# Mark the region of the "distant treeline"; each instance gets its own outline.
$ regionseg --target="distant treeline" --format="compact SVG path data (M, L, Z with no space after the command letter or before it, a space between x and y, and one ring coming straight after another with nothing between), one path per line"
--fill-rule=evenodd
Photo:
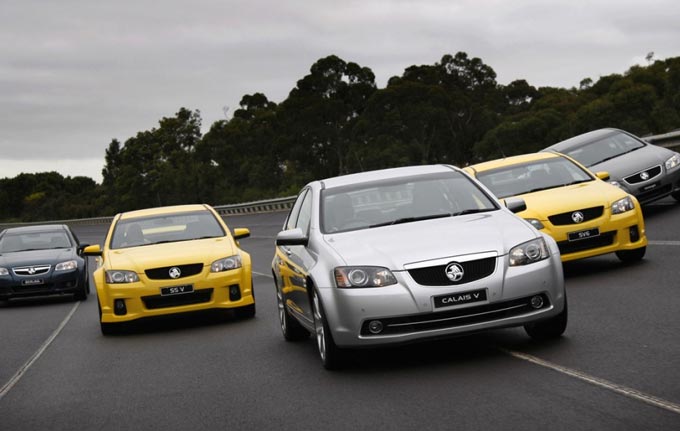
M225 204L292 195L310 180L361 171L415 164L448 163L460 166L484 160L535 151L566 138L601 127L618 127L639 135L663 133L680 127L680 57L654 61L648 56L649 66L633 66L624 74L582 79L579 88L534 87L523 79L504 85L497 83L493 68L461 51L455 55L445 55L437 64L408 67L401 76L392 77L385 88L377 88L372 70L332 55L314 62L309 74L300 79L283 102L276 104L260 93L243 96L232 118L215 122L207 133L202 136L200 112L182 108L173 116L161 119L158 126L139 133L122 143L114 139L107 147L102 185L86 177L65 178L56 173L22 174L14 178L0 180L0 221L31 221L105 216L132 209L187 203Z

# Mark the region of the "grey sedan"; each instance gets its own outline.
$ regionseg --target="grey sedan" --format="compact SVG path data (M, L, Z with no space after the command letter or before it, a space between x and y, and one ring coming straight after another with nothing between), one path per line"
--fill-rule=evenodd
M522 200L508 201L507 207L501 205L485 187L456 167L438 165L399 168L355 174L311 182L303 188L276 239L276 250L272 265L281 327L285 339L291 341L304 339L314 333L323 365L330 370L341 365L346 349L408 342L504 327L523 326L531 337L542 339L562 336L567 324L567 303L559 252L555 241L512 213L527 208Z
M636 197L642 205L671 195L680 202L680 154L665 148L649 144L637 137L623 130L608 128L592 131L569 139L546 148L542 151L551 151L565 154L575 159L594 172L609 172L610 182Z

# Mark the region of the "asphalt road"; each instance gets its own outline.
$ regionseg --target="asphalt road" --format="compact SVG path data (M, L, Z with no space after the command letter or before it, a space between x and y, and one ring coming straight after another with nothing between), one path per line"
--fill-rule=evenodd
M135 325L122 335L107 337L100 335L95 295L81 303L65 300L28 301L0 308L0 430L186 430L190 429L251 430L413 430L680 430L680 206L670 199L644 208L650 244L644 262L625 267L612 255L568 263L565 268L570 307L570 323L564 338L550 343L531 342L522 329L499 330L462 338L356 353L344 370L329 373L321 367L312 338L299 343L285 343L278 327L274 289L269 267L273 253L273 239L285 216L284 212L226 218L230 227L249 227L253 237L241 241L243 248L253 255L258 316L250 320L235 320L213 315L183 316ZM82 226L75 229L83 242L102 243L107 226Z

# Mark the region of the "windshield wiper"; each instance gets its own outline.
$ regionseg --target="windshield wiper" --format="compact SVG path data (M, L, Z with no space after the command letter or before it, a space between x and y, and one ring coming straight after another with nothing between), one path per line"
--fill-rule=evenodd
M576 184L578 184L586 182L592 181L592 179L585 179L581 180L576 180L565 184L562 186L568 186Z
M441 213L439 214L435 214L423 216L398 218L394 220L381 223L374 224L369 226L369 228L384 226L399 224L417 221L448 217L452 216L452 213Z
M486 212L493 211L496 209L494 208L484 208L482 209L468 209L457 212L452 214L452 216L457 216L471 214Z
M535 188L525 192L523 193L531 193L546 190L551 189L557 187L555 186L549 186L545 187L541 187Z

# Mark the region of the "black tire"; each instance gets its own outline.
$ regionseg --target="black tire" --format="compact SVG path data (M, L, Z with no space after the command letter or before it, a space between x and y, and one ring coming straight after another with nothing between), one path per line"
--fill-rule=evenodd
M646 251L646 247L636 248L638 249L626 250L621 250L616 252L616 256L624 263L631 263L636 262L642 260L645 255Z
M312 289L312 304L315 329L315 336L320 357L324 368L328 370L335 370L342 367L344 360L344 352L334 342L325 314L323 306L316 291Z
M245 319L252 318L255 316L256 312L256 308L255 303L241 307L235 308L233 310L236 317L240 319Z
M97 302L99 319L100 321L100 325L101 333L106 336L109 335L113 335L117 333L117 329L116 324L110 323L106 323L101 321L102 314L101 307L98 301Z
M299 341L308 338L310 334L299 322L288 313L283 300L283 295L277 284L275 283L278 311L279 320L282 333L286 341Z
M79 290L74 293L74 300L79 301L86 301L89 293L89 281L88 277L86 277L81 281L81 285Z
M524 325L524 329L530 337L536 340L545 340L558 338L562 336L566 329L568 321L568 312L567 299L565 294L564 310L559 314L551 318L531 323Z
M110 335L114 335L118 333L116 324L112 323L108 323L100 322L100 325L101 333L106 336Z

